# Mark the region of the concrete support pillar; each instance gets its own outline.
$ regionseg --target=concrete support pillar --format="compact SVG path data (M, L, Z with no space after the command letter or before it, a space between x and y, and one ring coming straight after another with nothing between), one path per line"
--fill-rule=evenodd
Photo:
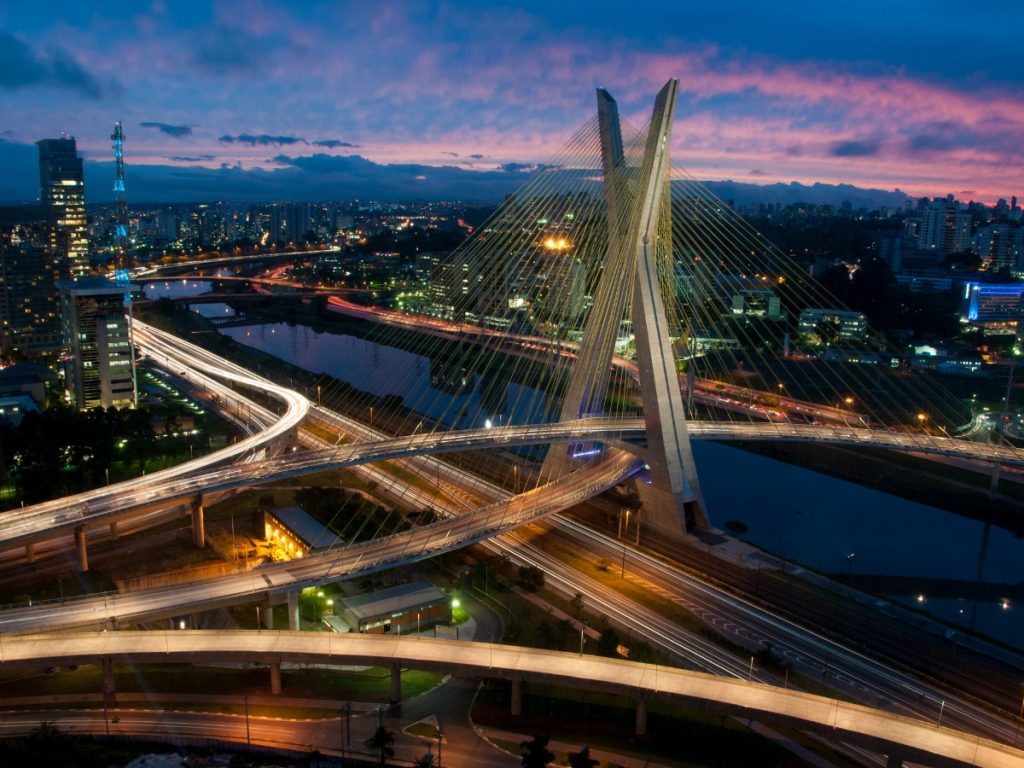
M269 629L273 629L274 625L273 612L273 607L268 599L260 604L260 611L264 628Z
M118 540L119 536L118 526L118 522L116 520L111 522L109 526L110 538L113 542L114 541Z
M74 538L79 564L79 570L82 572L88 572L89 568L87 547L86 532L84 526L79 526L74 529Z
M300 628L299 603L299 594L297 590L288 591L287 598L289 629L297 632Z
M201 613L194 613L190 615L190 629L197 630L201 628Z
M199 548L205 548L205 536L204 509L202 501L202 496L198 495L193 500L191 506L191 510L193 534L194 543Z
M25 545L25 550L26 560L28 564L32 564L35 562L34 543L30 542Z
M521 679L513 679L511 682L511 699L510 712L512 716L517 717L521 716L522 712L522 704L523 682Z
M647 701L642 697L638 697L637 702L635 724L635 734L638 736L646 736L647 726Z
M392 706L400 704L402 699L401 682L401 665L397 664L391 664L390 694L390 702Z
M102 692L104 701L112 705L116 700L116 692L113 673L112 662L110 658L103 658L101 661L102 677L103 675Z
M886 768L902 768L903 764L902 758L898 755L894 754L891 754L887 756Z
M281 676L281 662L278 660L272 660L270 669L271 679L271 693L275 695L280 694L282 689Z
M169 629L173 631L177 629L176 621L174 617L172 617L168 619L169 625Z

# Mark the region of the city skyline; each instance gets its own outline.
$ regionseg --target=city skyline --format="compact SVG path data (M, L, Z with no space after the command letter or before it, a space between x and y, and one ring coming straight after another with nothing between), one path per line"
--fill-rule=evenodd
M577 4L505 6L390 4L383 7L275 2L153 3L141 11L105 3L0 9L0 30L6 63L0 82L0 158L12 171L0 185L0 199L29 200L35 196L24 158L36 139L75 134L90 174L113 166L108 127L118 118L125 122L129 189L134 175L148 184L180 189L183 201L257 187L266 199L297 197L310 186L333 188L345 198L346 186L369 180L394 197L434 196L461 184L477 200L511 190L570 137L591 111L593 85L609 87L630 122L643 123L643 104L666 77L680 77L680 98L672 157L699 178L759 182L838 183L991 202L1018 193L1021 165L1014 148L1024 122L1013 34L1024 11L909 3L890 8L877 3L842 12L805 5L766 9L750 2L719 12L686 4L668 10L648 3L623 16L609 7ZM104 200L98 190L87 193L92 203Z

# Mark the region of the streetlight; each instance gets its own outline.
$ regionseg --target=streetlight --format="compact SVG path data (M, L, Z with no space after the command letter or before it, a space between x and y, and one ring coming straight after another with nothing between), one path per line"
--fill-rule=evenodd
M245 717L246 729L247 745L251 747L251 737L249 716L248 699L248 693L244 697L244 703Z
M1019 738L1021 726L1021 721L1024 720L1024 683L1021 683L1022 691L1022 696L1021 705L1018 716L1017 728L1015 734L1014 745L1016 745Z
M580 649L579 654L582 658L584 645L585 637L585 629L587 625L587 621L583 621L580 626Z
M369 410L369 426L372 431L373 428L373 421L374 407L370 405Z
M844 401L847 406L851 406L854 404L855 400L852 396L848 396L844 398Z

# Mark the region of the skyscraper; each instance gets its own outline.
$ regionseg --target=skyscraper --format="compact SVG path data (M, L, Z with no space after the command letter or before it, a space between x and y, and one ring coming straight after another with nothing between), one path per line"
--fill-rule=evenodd
M88 232L85 211L83 161L77 154L75 138L45 139L38 141L40 176L40 201L48 209L55 224L53 235L52 249L66 256L70 277L79 277L89 273L88 249Z
M51 250L52 223L45 208L38 206L0 207L0 351L5 353L14 348L27 355L59 351L61 344L61 331L58 294L55 282L65 276L66 268L63 258Z
M100 277L88 277L75 280L66 280L58 282L61 298L61 311L65 352L65 372L67 385L73 394L76 406L81 410L96 407L133 407L135 400L135 380L132 368L130 330L124 306L124 287Z

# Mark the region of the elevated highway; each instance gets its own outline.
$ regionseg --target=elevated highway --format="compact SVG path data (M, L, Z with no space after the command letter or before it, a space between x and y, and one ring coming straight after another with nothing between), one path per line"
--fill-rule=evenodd
M270 666L273 687L280 691L280 664L343 664L381 666L392 669L392 697L400 693L400 669L405 667L481 677L502 678L512 681L512 715L520 715L523 683L553 684L630 697L635 700L637 733L645 733L648 702L654 700L703 704L732 715L791 724L888 755L890 767L908 760L939 768L971 766L998 768L1024 768L1024 751L946 727L847 702L794 690L663 666L513 646L411 637L357 634L239 631L175 631L171 632L115 632L42 634L4 638L0 654L0 666L132 663L212 663L254 661Z

